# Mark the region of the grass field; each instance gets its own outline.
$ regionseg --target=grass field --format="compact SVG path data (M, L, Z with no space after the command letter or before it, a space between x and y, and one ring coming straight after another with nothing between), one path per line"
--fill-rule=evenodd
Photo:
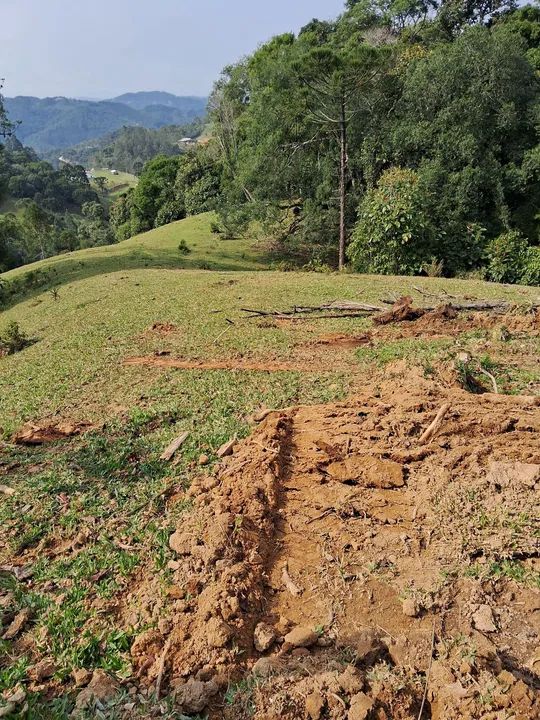
M106 187L108 196L110 200L116 199L119 195L136 186L138 182L138 178L136 176L129 173L118 171L117 174L113 174L110 170L102 168L97 169L93 169L92 175L95 177L101 177L105 178L107 182Z
M312 345L320 336L331 333L360 333L371 323L363 319L329 319L292 322L247 318L242 308L281 308L344 299L378 302L381 297L411 293L421 302L419 291L505 299L526 302L538 296L538 289L502 286L475 281L273 272L266 269L262 254L246 240L225 241L209 232L209 214L172 224L114 246L80 251L6 273L4 279L20 278L29 272L48 271L57 293L36 289L1 315L0 328L15 320L34 342L20 352L0 359L0 425L5 441L23 422L57 418L91 422L95 428L83 437L44 448L23 449L4 443L0 480L16 492L0 500L0 563L33 566L31 589L14 578L0 578L12 598L16 610L31 606L30 636L35 639L20 653L7 641L0 642L0 691L27 683L27 669L38 657L52 657L59 689L74 668L102 668L129 679L129 648L134 628L116 626L113 614L102 611L111 597L130 583L141 564L155 567L156 577L167 583L168 539L175 522L175 513L164 516L162 491L173 484L186 488L203 452L213 463L222 442L249 433L249 416L257 409L340 399L361 385L366 372L394 360L404 359L430 367L464 349L496 357L503 344L492 340L489 332L477 331L435 342L396 336L381 346L337 351ZM538 338L515 337L504 343L507 355L515 360L516 370L509 391L522 392L540 381L540 369L520 368L520 357L540 351ZM176 369L122 364L127 357L157 355L203 361L226 360L238 363L237 369ZM30 718L68 718L70 699L44 701L37 692L29 694ZM173 467L158 460L163 447L183 430L191 432L177 464ZM290 363L280 372L242 370L245 361ZM85 538L75 554L70 545L74 537ZM177 248L182 239L192 252L183 255Z

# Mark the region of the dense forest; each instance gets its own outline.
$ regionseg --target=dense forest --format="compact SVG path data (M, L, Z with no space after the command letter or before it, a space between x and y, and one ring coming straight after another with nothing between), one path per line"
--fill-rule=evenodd
M174 126L167 126L157 129L150 129L139 127L127 126L93 141L87 141L61 151L62 156L77 164L81 164L88 168L95 167L110 167L139 176L146 162L159 155L171 156L179 155L184 151L180 141L184 138L197 138L202 132L205 120L197 119L186 125ZM52 161L56 161L59 154L58 150L45 156Z
M65 148L109 133L126 125L150 128L157 128L167 125L183 125L205 115L207 98L180 97L165 93L131 93L111 100L99 101L80 100L62 97L42 98L21 96L13 98L5 98L5 106L9 116L19 122L16 131L19 140L39 152L45 152L59 148Z
M108 244L114 241L106 215L106 210L95 190L91 187L83 166L65 165L57 171L47 162L40 160L34 151L25 147L14 137L9 137L0 150L0 203L9 203L9 211L0 214L0 272L8 269L66 251L97 245ZM4 116L4 132L12 131Z

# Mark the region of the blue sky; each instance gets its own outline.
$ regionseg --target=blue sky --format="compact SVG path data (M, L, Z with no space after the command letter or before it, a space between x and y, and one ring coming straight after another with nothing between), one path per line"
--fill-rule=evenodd
M278 33L298 30L312 18L330 19L342 12L344 0L98 0L0 0L0 76L5 78L4 94L8 96L21 95L53 96L58 95L108 98L127 91L148 90L164 90L180 94L206 95L221 68L255 49L261 42Z

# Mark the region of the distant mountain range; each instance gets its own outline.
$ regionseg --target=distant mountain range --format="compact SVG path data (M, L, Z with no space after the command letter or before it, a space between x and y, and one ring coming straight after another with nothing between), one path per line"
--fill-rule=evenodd
M20 96L4 99L5 107L11 120L21 122L15 133L20 141L41 153L57 148L63 148L96 138L125 126L138 126L148 128L158 128L168 125L183 125L205 115L207 99L202 97L183 97L164 92L149 92L127 93L110 100L94 101L61 97L43 98Z

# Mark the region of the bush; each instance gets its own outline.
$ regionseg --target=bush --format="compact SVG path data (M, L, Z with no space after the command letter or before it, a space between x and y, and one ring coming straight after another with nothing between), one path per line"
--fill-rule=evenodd
M528 260L529 248L527 240L518 231L512 230L498 236L489 243L487 249L487 260L486 279L496 282L517 283L521 281L526 269L526 265Z
M0 354L9 355L18 352L31 343L31 342L27 336L20 328L19 324L13 320L6 327L4 331L0 336Z
M182 239L179 244L178 247L178 251L183 255L187 255L191 253L191 248L189 247L184 239Z
M540 247L530 247L528 250L523 273L520 282L526 285L540 285Z
M425 212L426 202L425 194L419 182L418 174L412 170L394 167L383 173L376 188L366 194L360 204L358 212L358 220L353 232L353 239L349 249L349 255L357 271L389 274L418 274L425 262L429 262L436 245L436 233Z

